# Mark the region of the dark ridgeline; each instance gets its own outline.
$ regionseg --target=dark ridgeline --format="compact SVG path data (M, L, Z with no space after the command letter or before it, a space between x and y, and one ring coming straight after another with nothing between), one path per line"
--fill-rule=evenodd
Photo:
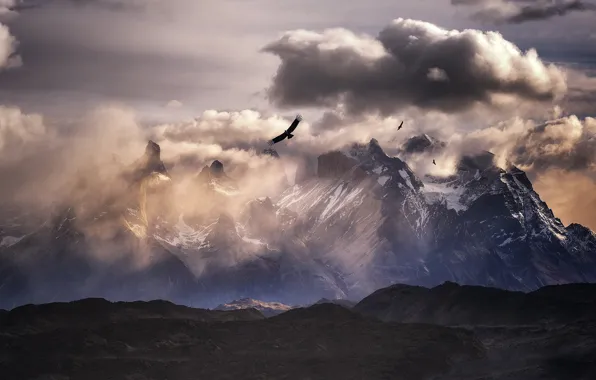
M433 289L398 285L375 292L352 308L334 303L339 301L322 300L311 306L282 312L263 309L269 318L250 306L253 300L237 300L235 306L245 303L247 308L236 310L203 310L179 306L165 301L113 303L100 299L89 299L68 303L23 306L8 312L0 312L0 371L6 380L23 380L45 378L84 380L123 378L227 379L232 378L254 379L271 378L300 379L309 378L376 379L393 378L450 380L497 379L593 379L596 372L594 357L596 350L596 285L583 284L546 287L530 294L447 283Z

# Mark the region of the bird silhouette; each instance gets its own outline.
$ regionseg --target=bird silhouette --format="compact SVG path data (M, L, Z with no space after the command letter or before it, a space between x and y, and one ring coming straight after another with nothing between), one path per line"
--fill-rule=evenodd
M280 142L286 138L290 139L294 137L295 136L291 133L295 130L302 119L302 115L297 115L296 117L288 129L268 142L269 145L273 145L279 142Z
M400 125L399 125L397 130L398 130L402 129L403 125L404 122L402 121Z
M433 164L436 165L436 163L434 159L433 160Z

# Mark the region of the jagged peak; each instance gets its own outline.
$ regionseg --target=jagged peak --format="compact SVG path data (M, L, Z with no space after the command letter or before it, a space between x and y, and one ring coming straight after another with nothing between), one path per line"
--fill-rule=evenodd
M267 197L261 197L254 200L252 201L254 202L264 206L273 208L273 203L271 199L272 198L265 196Z
M260 198L254 199L250 201L245 205L244 210L244 214L251 216L256 212L262 211L266 211L275 214L275 206L272 200L268 197L262 197Z
M348 149L344 149L340 151L340 152L349 157L354 158L366 158L370 156L382 156L387 157L384 151L380 145L378 139L373 138L367 143L353 143Z
M427 152L433 152L438 151L446 147L446 143L435 138L425 133L424 134L418 135L411 137L404 142L398 149L399 153L406 154L417 154Z
M222 162L218 160L215 160L209 165L204 166L196 178L200 182L206 185L212 186L215 184L217 184L235 189L237 189L237 185L236 181L228 176L225 172L224 166Z
M589 228L580 224L576 223L571 223L570 225L566 227L566 230L571 233L581 238L590 237L596 238L596 234Z
M153 157L157 159L160 159L160 154L161 150L160 145L151 140L149 140L146 146L145 153L146 156Z
M224 169L224 164L217 160L214 160L211 165L209 169L212 175L216 177L219 177L225 174Z
M318 158L317 173L319 177L323 178L338 177L346 173L359 164L358 161L343 152L333 151L319 156Z
M154 173L162 174L169 178L171 178L163 162L160 157L161 149L159 145L150 139L146 146L144 154L133 164L130 170L126 175L130 175L133 181L138 181L152 175Z

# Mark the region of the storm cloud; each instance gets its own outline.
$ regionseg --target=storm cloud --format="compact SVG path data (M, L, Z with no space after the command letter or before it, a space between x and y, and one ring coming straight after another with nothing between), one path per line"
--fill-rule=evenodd
M498 23L520 24L524 22L545 20L559 16L564 16L572 12L596 11L596 4L581 0L492 0L451 0L452 5L465 6L474 6L478 8L472 15L473 19Z
M267 45L263 50L279 57L282 61L267 94L276 106L334 107L344 103L349 113L378 112L387 116L407 106L453 112L468 110L476 104L496 104L503 95L520 100L547 102L559 99L567 90L565 75L556 65L543 63L534 49L524 52L496 32L484 32L476 30L448 30L427 22L399 18L392 22L375 37L357 33L344 29L328 29L321 32L298 30L287 32L277 40Z

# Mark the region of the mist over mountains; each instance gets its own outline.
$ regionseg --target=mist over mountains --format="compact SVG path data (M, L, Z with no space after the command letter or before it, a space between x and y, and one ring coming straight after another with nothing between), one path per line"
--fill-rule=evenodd
M295 184L291 185L276 150L269 149L261 154L270 164L235 179L219 159L185 176L171 174L161 159L161 146L150 140L142 157L129 166L119 163L100 181L95 177L101 170L82 173L72 183L66 201L42 211L3 205L0 226L0 308L8 309L27 303L41 303L99 297L117 301L164 299L191 306L212 307L245 298L288 304L311 304L322 298L359 300L378 289L397 283L434 287L446 281L527 291L551 284L596 281L596 234L579 224L564 226L537 194L524 171L510 164L501 169L490 152L462 156L453 172L446 176L417 175L403 159L388 156L374 138L367 144L356 144L312 158L303 160L297 170ZM429 158L445 147L445 143L424 135L411 138L399 148L401 158L413 154Z

